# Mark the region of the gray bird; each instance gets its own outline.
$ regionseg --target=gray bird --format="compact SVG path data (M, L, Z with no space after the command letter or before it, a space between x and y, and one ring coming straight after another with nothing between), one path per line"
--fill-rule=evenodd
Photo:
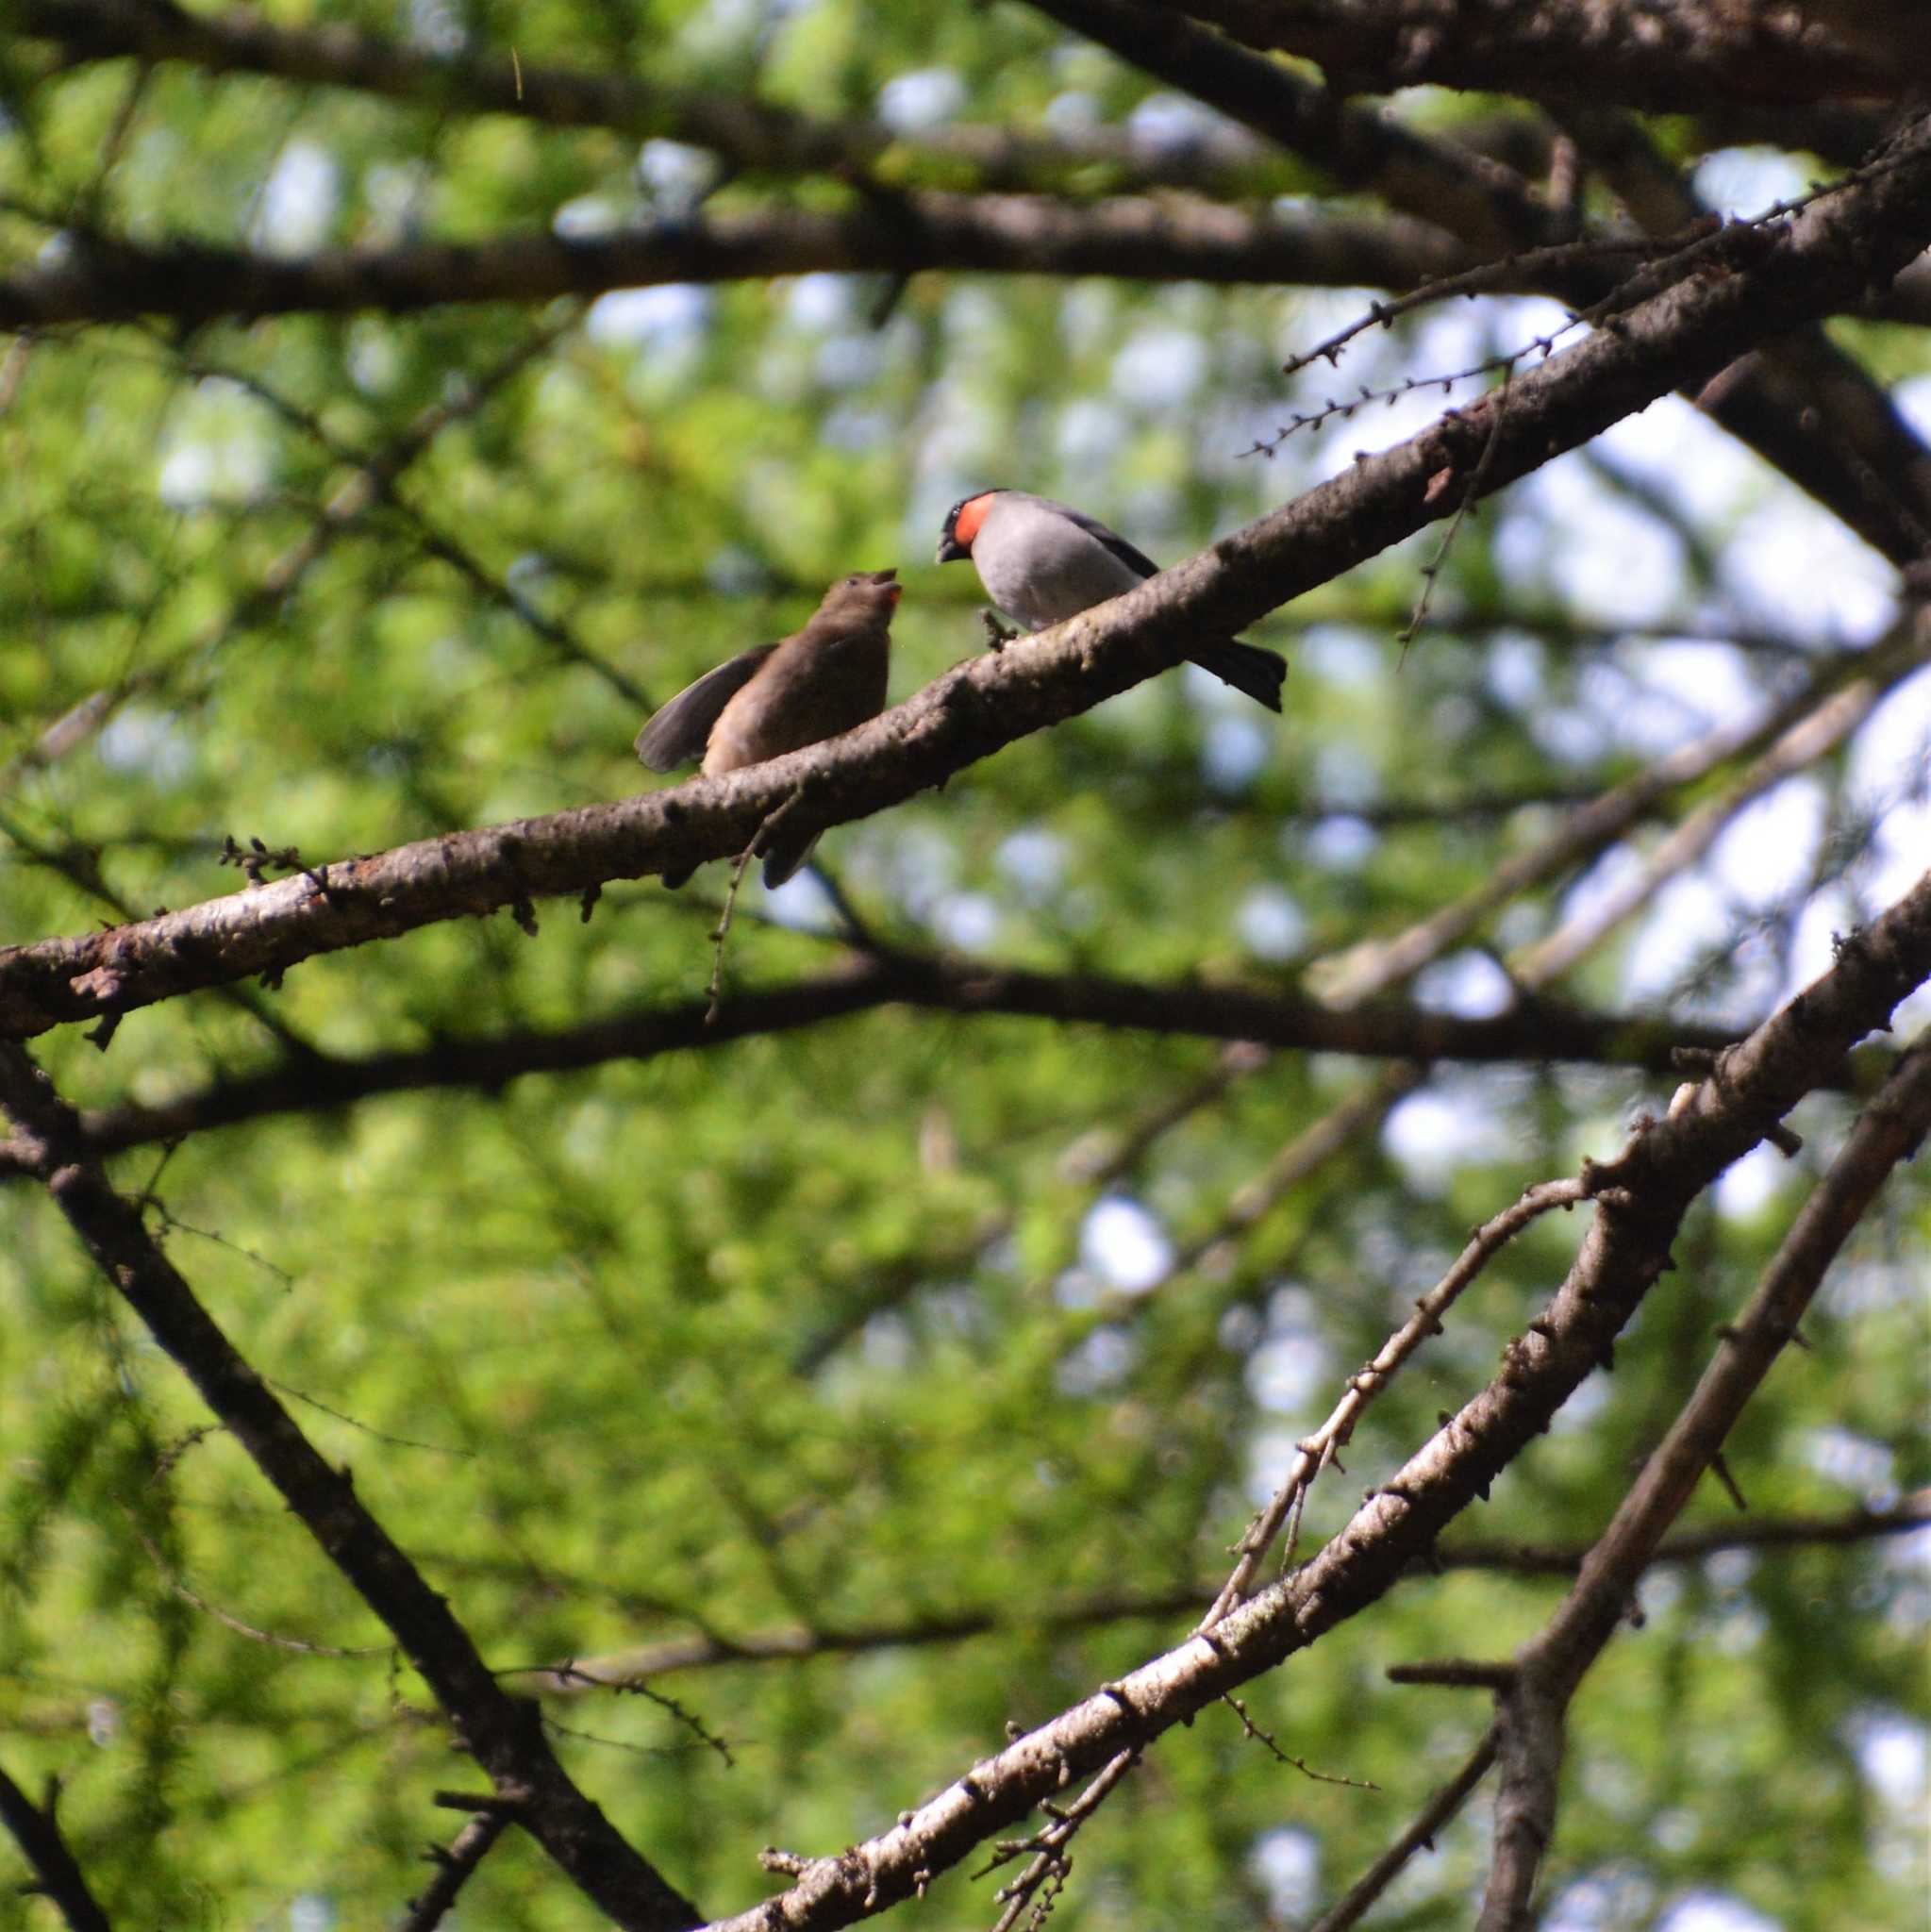
M1034 632L1127 591L1157 573L1158 566L1107 525L1062 503L1023 491L996 488L960 500L946 516L936 560L941 564L970 557L988 593L1000 608ZM1211 641L1190 653L1190 659L1273 711L1279 712L1287 666L1280 655L1228 638Z
M894 569L851 574L831 586L807 625L788 638L753 648L713 669L660 707L634 742L639 758L653 771L665 772L701 757L704 775L715 775L754 765L849 730L880 713L887 694L891 621L902 592ZM762 872L767 888L782 884L806 861L818 835L787 836L781 831L765 851ZM687 881L692 869L663 874L664 885L674 889Z

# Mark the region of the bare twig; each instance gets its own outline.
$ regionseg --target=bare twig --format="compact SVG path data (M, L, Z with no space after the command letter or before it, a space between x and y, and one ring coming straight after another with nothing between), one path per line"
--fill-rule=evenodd
M1199 1627L1208 1631L1245 1598L1268 1548L1285 1525L1288 1540L1283 1563L1292 1563L1300 1517L1309 1488L1348 1441L1362 1413L1429 1337L1440 1331L1442 1316L1499 1250L1533 1220L1554 1208L1572 1208L1589 1196L1586 1183L1578 1178L1544 1182L1525 1190L1520 1200L1472 1232L1467 1247L1440 1283L1418 1300L1415 1313L1349 1381L1346 1393L1323 1424L1296 1445L1296 1459L1284 1482L1240 1540L1236 1567Z
M1408 1827L1340 1900L1310 1927L1307 1932L1343 1932L1357 1923L1418 1851L1433 1849L1436 1835L1457 1814L1496 1758L1496 1737L1492 1726L1457 1774L1437 1791Z
M447 1849L432 1845L424 1856L437 1867L435 1877L417 1898L409 1902L404 1918L398 1922L397 1932L434 1932L453 1906L461 1889L511 1821L508 1815L499 1810L480 1812L462 1827Z

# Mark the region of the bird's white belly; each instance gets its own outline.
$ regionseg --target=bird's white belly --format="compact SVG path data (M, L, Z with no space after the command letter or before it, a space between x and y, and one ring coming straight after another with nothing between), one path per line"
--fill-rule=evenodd
M1022 559L1008 559L1002 555L987 559L975 552L984 587L1000 608L1031 630L1039 630L1136 587L1140 578L1096 542L1079 533L1076 543L1034 545Z

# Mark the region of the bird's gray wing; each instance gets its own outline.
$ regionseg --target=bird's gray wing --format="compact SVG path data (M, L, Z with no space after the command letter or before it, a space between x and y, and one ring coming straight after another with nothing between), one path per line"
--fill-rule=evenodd
M659 708L634 741L638 757L650 770L665 773L702 757L711 730L728 701L749 682L777 645L770 642L739 655L706 674Z
M1070 507L1060 506L1069 519L1098 541L1107 550L1142 578L1157 575L1160 567L1116 532L1099 521Z

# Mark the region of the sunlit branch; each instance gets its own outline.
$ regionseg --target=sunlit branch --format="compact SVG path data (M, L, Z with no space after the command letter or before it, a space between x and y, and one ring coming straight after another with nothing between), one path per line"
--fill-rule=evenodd
M1290 147L1348 186L1454 233L1482 259L1572 240L1561 216L1514 173L1455 144L1401 127L1358 103L1338 110L1335 98L1284 65L1204 26L1174 8L1133 0L1034 0L1037 7L1147 72L1207 103L1264 138ZM1806 389L1747 357L1694 398L1711 418L1778 468L1893 562L1906 567L1924 555L1923 528L1931 523L1931 462L1875 382L1833 349L1824 387ZM1583 265L1545 276L1540 289L1573 309L1586 309L1608 295L1614 273ZM1552 10L1496 0L1540 31ZM1395 84L1385 75L1366 85L1372 93ZM1691 218L1686 213L1656 225L1666 231ZM1883 295L1874 287L1859 297L1859 308ZM1591 86L1585 102L1599 103L1603 95ZM1693 0L1677 0L1679 17Z
M793 1887L722 1924L733 1932L824 1932L893 1906L1033 1808L1297 1651L1374 1603L1540 1432L1573 1390L1600 1366L1652 1285L1670 1265L1670 1249L1690 1203L1814 1086L1823 1068L1873 1027L1885 1025L1896 1005L1931 974L1931 874L1887 913L1845 942L1831 969L1755 1032L1665 1120L1644 1125L1611 1162L1586 1166L1583 1176L1595 1214L1577 1258L1548 1307L1507 1350L1501 1374L1444 1424L1307 1563L1203 1634L1136 1670L981 1762L884 1835L802 1866Z
M1772 1366L1790 1341L1823 1278L1896 1165L1911 1157L1931 1128L1931 1038L1907 1052L1880 1093L1864 1108L1838 1157L1810 1194L1739 1320L1721 1330L1717 1353L1602 1537L1587 1556L1575 1587L1541 1632L1521 1650L1496 1705L1502 1780L1496 1805L1494 1851L1478 1932L1510 1932L1526 1923L1531 1892L1554 1827L1566 1709L1585 1675L1627 1612L1639 1577Z
M1895 269L1931 236L1931 131L1918 123L1878 167L1774 229L1749 231L1734 269L1671 289L1512 382L1506 412L1487 399L1361 462L1131 593L1040 634L1025 649L978 655L868 726L777 760L624 802L404 845L375 857L317 866L296 877L137 924L0 952L0 1034L26 1036L65 1021L98 1017L432 924L740 853L776 811L801 804L801 830L858 818L929 788L1008 742L1076 713L1178 660L1202 628L1226 635L1439 517L1443 508L1439 480L1484 463L1490 487L1501 488L1671 389L1724 365L1753 341L1829 310L1842 294Z

